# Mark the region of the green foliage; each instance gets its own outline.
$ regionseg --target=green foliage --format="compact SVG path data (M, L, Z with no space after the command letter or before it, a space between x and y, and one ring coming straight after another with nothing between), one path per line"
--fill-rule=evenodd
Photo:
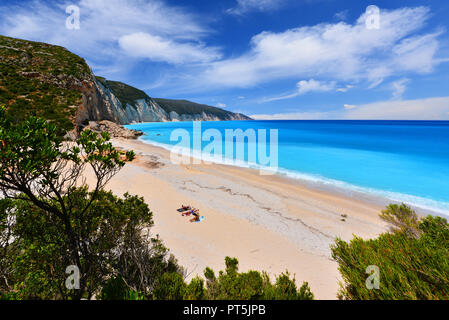
M267 286L267 288L264 295L264 299L269 300L313 300L314 296L307 282L303 283L298 291L295 281L295 279L291 280L290 277L290 273L286 272L277 277L275 285L271 286ZM266 279L265 281L269 281L265 275Z
M75 79L81 80L90 78L90 70L84 60L63 48L42 43L16 39L0 36L0 105L5 104L9 110L9 114L14 121L20 121L31 115L40 116L56 124L60 135L63 135L73 128L73 121L77 107L81 102L82 94L75 89Z
M109 279L120 276L128 286L127 296L136 298L134 292L150 297L159 278L166 272L181 273L181 269L173 257L168 257L168 251L158 237L152 239L145 231L153 225L152 214L142 198L126 194L121 199L103 190L104 186L126 163L135 157L133 152L122 153L113 148L107 134L98 135L86 130L75 143L62 143L55 126L40 118L30 117L19 123L10 120L4 108L0 108L0 191L9 199L0 201L0 277L0 296L21 299L71 299L90 298L97 294ZM73 264L79 268L81 277L80 290L69 290L65 288L66 268ZM95 187L91 192L83 181L82 174L89 165L96 178Z
M219 108L206 105L200 104L185 100L176 100L156 98L154 100L168 113L174 111L180 115L185 114L191 115L196 114L206 113L206 114L218 117L223 120L230 119L236 114Z
M96 77L99 82L104 86L109 88L119 100L124 108L125 108L127 104L131 105L131 106L135 107L136 100L149 99L149 96L143 91L135 88L123 83L115 81L109 81L102 77Z
M295 278L291 279L288 272L278 277L275 284L272 284L268 276L265 272L261 273L257 271L250 271L243 273L238 273L238 260L234 258L226 257L225 261L226 267L225 271L220 271L218 278L210 268L206 268L204 273L207 280L206 287L206 298L213 300L306 300L313 300L313 296L307 283L304 283L298 292Z
M196 103L185 100L180 100L160 99L156 98L155 100L158 104L163 109L168 113L174 111L180 115L185 114L189 115L206 113L206 114L217 117L224 120L231 119L235 114L231 112L215 107ZM110 89L119 100L124 108L128 104L134 107L136 100L147 99L151 98L143 91L128 85L120 82L107 80L103 77L96 76L96 79L105 87Z
M157 300L182 300L186 293L186 284L183 278L180 274L176 273L164 273L160 279L157 286L154 291L154 298Z
M19 292L22 298L38 297L43 299L58 298L70 298L74 292L66 291L63 285L66 278L65 268L70 265L75 264L80 267L86 297L92 297L101 287L111 275L123 273L123 277L129 277L122 263L123 259L131 259L127 255L127 251L130 246L130 242L141 237L142 228L152 227L152 214L142 199L125 194L124 199L115 197L112 193L103 191L98 192L95 200L86 212L81 216L82 210L92 199L93 194L88 192L84 189L77 189L71 193L70 198L64 198L66 202L72 202L73 208L69 217L70 223L74 234L80 235L80 243L79 264L71 256L65 253L71 251L71 240L69 234L64 232L65 227L64 223L47 212L20 200L15 202L14 217L18 220L14 230L14 235L20 239L20 255L16 256L14 264L14 277L23 281L15 283L14 291ZM155 259L143 261L149 264L167 264L164 259L166 252L150 242L141 241L140 247L148 246L152 251ZM156 279L158 274L152 274Z
M104 285L101 290L101 292L98 297L101 300L143 300L144 296L137 292L130 290L125 282L122 277L118 276L108 280Z
M419 219L415 212L409 207L404 204L399 205L395 204L391 204L384 210L383 210L380 216L383 220L391 224L392 232L398 232L403 233L411 237L419 237L420 233L419 226Z
M186 287L184 298L186 300L204 300L206 295L205 289L204 286L204 280L199 277L195 277Z
M411 209L404 205L400 206L390 205L380 216L393 224L393 232L380 235L377 239L366 240L356 237L349 243L338 238L332 248L332 255L339 265L339 271L344 279L338 296L343 299L397 299L401 300L424 299L449 299L449 226L446 220L442 218L429 216L420 220ZM366 286L366 280L368 276L365 269L372 264L380 268L380 288L369 290Z

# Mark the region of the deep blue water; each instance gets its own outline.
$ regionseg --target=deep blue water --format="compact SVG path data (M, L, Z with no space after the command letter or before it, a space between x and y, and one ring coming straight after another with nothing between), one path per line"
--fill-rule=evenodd
M208 129L216 129L225 137L225 129L255 129L278 130L278 146L279 172L293 177L316 181L337 186L375 194L440 212L449 215L449 122L437 121L223 121L221 122L201 122L202 132ZM187 130L192 136L193 122L171 122L169 123L146 123L130 125L126 127L143 131L147 134L141 138L145 141L161 144L167 147L176 145L180 141L170 141L170 136L173 130L181 128ZM243 160L248 161L248 152L246 152ZM210 143L202 142L202 148ZM226 147L223 141L223 154Z

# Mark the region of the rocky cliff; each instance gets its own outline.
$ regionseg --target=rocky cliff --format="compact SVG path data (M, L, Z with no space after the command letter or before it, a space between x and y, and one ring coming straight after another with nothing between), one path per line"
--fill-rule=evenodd
M135 122L156 122L179 121L208 121L231 120L252 120L248 117L238 113L234 113L218 108L199 104L184 100L152 99L144 92L125 84L114 81L109 81L101 77L96 77L95 85L100 93L104 100L103 104L108 105L107 112L102 107L102 112L97 116L91 115L89 119L94 120L108 120L123 124L129 124ZM107 114L108 118L104 118ZM98 118L103 116L103 119Z
M22 118L28 114L35 114L55 123L61 130L66 132L75 128L77 132L91 121L107 120L119 124L128 124L136 122L177 121L242 120L251 119L243 115L230 112L217 108L198 104L182 100L151 99L145 92L119 82L109 81L100 77L96 77L83 59L61 47L52 45L0 36L0 105L6 105L9 114L18 119Z

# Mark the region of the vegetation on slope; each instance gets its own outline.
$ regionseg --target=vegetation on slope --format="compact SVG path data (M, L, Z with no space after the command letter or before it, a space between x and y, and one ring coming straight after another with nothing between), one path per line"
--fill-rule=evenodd
M359 300L400 300L449 299L449 225L444 218L429 216L420 220L415 212L405 205L391 205L380 214L382 218L392 224L392 231L381 235L376 239L366 240L356 237L349 243L338 238L332 248L333 257L339 264L339 269L344 281L338 296L342 299ZM369 289L366 284L368 276L365 269L369 266L377 266L380 272L379 283L379 288Z
M214 116L218 117L221 119L227 119L231 118L234 114L228 111L219 108L206 105L200 104L185 100L177 100L156 98L154 100L168 113L174 111L180 115L185 114L189 115L205 113Z
M87 78L90 73L90 69L83 59L61 47L42 43L22 40L0 36L0 103L8 108L8 114L14 119L19 121L26 118L30 114L42 117L53 122L61 133L68 131L73 128L73 117L82 98L81 94L72 87L74 80Z
M121 103L123 108L125 108L127 104L131 105L131 106L135 107L136 100L144 99L148 99L149 97L144 91L140 90L128 85L121 82L106 80L105 78L97 76L97 80L104 86L109 88L119 100Z
M196 115L204 113L224 120L231 119L236 114L219 108L184 100L174 100L170 99L152 98L165 112L169 113L173 111L180 115L184 114L187 115ZM127 104L134 107L136 100L145 99L150 99L150 97L143 91L128 85L121 82L107 80L103 77L97 76L96 78L104 87L109 88L114 95L118 98L121 103L123 108L125 108Z
M81 87L83 80L91 80L91 70L83 59L62 47L36 42L0 36L0 105L5 105L10 116L17 121L21 121L29 115L33 115L47 119L56 125L60 134L62 135L74 128L74 118L78 108L82 101ZM229 119L233 113L217 108L196 104L191 102L159 99L164 110L168 112L175 111L179 114L200 114L204 112L212 116L216 116L222 119ZM107 80L101 77L97 77L98 81L110 89L121 102L124 108L127 104L134 106L137 100L150 98L145 92L120 82Z

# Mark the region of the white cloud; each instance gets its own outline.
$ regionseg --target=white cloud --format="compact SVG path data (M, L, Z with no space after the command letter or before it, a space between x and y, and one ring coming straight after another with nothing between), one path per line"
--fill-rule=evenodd
M317 81L313 79L308 80L310 81L303 80L297 83L298 93L300 94L304 94L308 92L324 92L333 90L335 86L335 82L328 83L324 82Z
M345 109L350 110L357 108L357 107L358 106L354 105L345 104L344 107Z
M182 49L196 62L204 59L208 62L215 53L216 48L205 48L200 43L200 39L212 31L200 24L200 17L177 7L169 6L158 0L87 0L69 1L63 0L50 2L36 0L17 5L0 5L0 33L9 36L51 43L63 46L87 58L94 60L97 56L104 60L110 58L111 64L130 55L129 47L142 49L146 46L159 49L155 57L160 60L167 58L166 62L178 62L180 58L169 52L162 52L164 50ZM64 9L70 4L77 5L80 9L81 24L79 30L68 30L65 26L67 15ZM140 47L132 43L140 33L153 36L152 42L142 36L140 37L148 43L142 43ZM124 44L124 51L117 45L120 38Z
M386 119L397 120L449 120L449 116L445 113L449 110L449 97L443 97L441 98L433 98L413 100L393 101L377 102L363 105L345 115L347 119L377 119L382 120Z
M206 47L202 44L186 43L174 41L157 36L145 33L135 33L123 36L119 40L119 45L128 55L137 57L146 58L155 61L161 61L175 64L186 63L203 63L218 59L221 57L218 48Z
M249 116L255 120L311 120L330 119L327 117L327 113L321 112L295 112L294 113L290 113L268 114L259 114L251 115Z
M230 14L241 15L250 11L268 11L273 10L279 8L284 0L237 0L236 6L225 11Z
M261 102L268 102L282 100L289 99L311 92L327 92L331 91L335 89L336 83L334 82L323 82L312 79L308 80L302 80L297 83L297 88L296 92L276 97L268 98L265 99Z
M433 98L412 100L390 101L377 102L368 104L360 105L355 108L345 108L342 110L336 110L325 112L302 112L277 114L267 115L269 114L250 115L254 119L277 120L290 120L297 119L301 120L320 119L338 119L342 120L346 119L357 120L449 120L449 97Z
M14 5L0 4L0 34L61 45L86 58L96 71L100 71L104 74L127 72L133 69L137 57L176 64L177 72L166 72L153 84L146 87L160 86L176 88L176 93L209 90L217 88L249 87L280 79L328 79L327 83L350 83L360 85L364 80L371 89L390 77L411 77L411 73L431 73L435 66L447 60L436 56L439 46L438 36L443 32L421 33L422 29L430 15L427 7L405 8L390 11L381 9L381 28L377 30L368 30L365 25L364 14L353 24L342 22L320 24L286 30L282 32L262 32L251 39L249 50L240 56L222 59L220 48L205 45L205 37L213 32L202 23L203 19L185 9L168 5L161 0L63 0L48 2L41 0L32 0ZM238 0L235 9L240 7L255 10L269 10L277 8L282 4L282 0ZM66 13L65 9L68 4L75 4L81 8L81 30L69 30L65 28ZM345 92L353 87L345 86L334 89L339 92ZM283 96L300 95L299 90Z
M346 92L355 87L352 85L347 85L344 87L339 88L335 91L344 93Z
M410 79L404 78L403 78L392 83L393 93L393 99L402 99L403 94L404 94L407 89L407 85L410 81Z
M333 16L338 20L344 20L342 21L346 20L349 12L348 10L344 10L339 12L338 12Z
M221 108L225 108L228 106L226 104L222 103L217 103L216 107Z
M384 79L394 75L409 73L429 73L440 61L435 56L439 47L438 40L439 32L415 35L425 24L429 16L429 9L425 7L405 8L390 11L381 9L381 28L377 30L366 29L364 13L354 25L343 22L332 24L319 24L314 26L291 29L279 33L263 32L251 38L251 49L239 57L230 58L213 63L205 70L200 78L201 83L205 83L231 87L248 87L273 80L297 77L302 78L323 77L343 81L365 81L373 87L380 84Z

